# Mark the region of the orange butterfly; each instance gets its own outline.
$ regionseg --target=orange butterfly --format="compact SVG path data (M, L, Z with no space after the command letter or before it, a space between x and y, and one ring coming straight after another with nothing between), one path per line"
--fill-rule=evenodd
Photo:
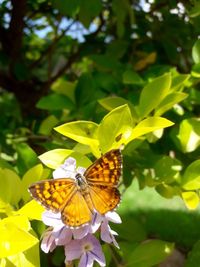
M92 164L85 172L83 176L80 174L76 174L75 179L71 178L64 178L41 181L33 184L28 188L32 196L48 209L56 213L61 212L61 216L63 223L71 227L77 227L89 223L92 218L92 214L96 211L103 215L107 212L114 210L120 201L120 194L117 188L122 171L122 157L120 149L116 149L108 152Z

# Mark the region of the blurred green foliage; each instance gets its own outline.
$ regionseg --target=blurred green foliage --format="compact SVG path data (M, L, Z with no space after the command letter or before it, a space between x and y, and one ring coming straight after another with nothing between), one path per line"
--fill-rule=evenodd
M158 266L163 262L177 249L181 252L187 267L196 267L200 266L199 244L200 234L196 225L200 218L198 210L200 183L200 124L199 120L200 108L200 43L199 39L200 16L200 6L198 1L168 1L90 0L86 1L52 0L24 0L18 1L0 0L0 151L0 266L57 266L63 264L63 251L58 250L49 256L43 254L39 255L39 239L44 229L40 219L43 208L31 200L26 188L33 182L51 177L51 169L55 169L70 155L76 158L78 165L88 167L93 160L109 150L124 145L123 156L123 182L120 187L125 202L119 210L124 222L117 228L120 251L112 249L112 257L109 247L103 246L108 266L124 266L145 267ZM182 203L173 216L170 212L172 198ZM155 198L151 205L155 206L154 211L149 208L146 190L151 190L151 198ZM148 208L140 210L137 201L139 197ZM158 202L170 204L162 210L158 209ZM169 228L164 225L168 218ZM182 223L184 229L176 227ZM48 167L41 166L40 160ZM141 191L139 195L136 183Z

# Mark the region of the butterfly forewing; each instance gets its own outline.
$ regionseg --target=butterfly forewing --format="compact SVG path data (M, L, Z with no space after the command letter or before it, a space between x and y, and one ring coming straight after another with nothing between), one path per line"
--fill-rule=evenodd
M93 163L86 171L84 174L87 180L88 184L97 184L104 185L117 186L119 182L119 178L121 177L122 167L122 158L121 151L117 149L109 151L100 158Z
M42 181L32 184L29 188L29 190L33 198L34 198L38 201L49 210L51 210L54 212L61 212L65 205L71 198L76 191L76 184L73 179L55 179L53 180L48 180Z

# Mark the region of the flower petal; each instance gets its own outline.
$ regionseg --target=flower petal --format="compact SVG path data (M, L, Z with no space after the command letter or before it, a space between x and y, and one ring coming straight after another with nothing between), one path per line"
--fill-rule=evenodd
M44 234L41 244L41 248L43 252L44 251L46 253L50 252L48 251L52 252L55 248L56 247L55 240L54 236L52 235L52 231L46 231Z
M81 256L82 251L81 246L81 242L78 240L71 240L71 242L67 243L65 246L65 252L66 260L69 261L76 259L79 259Z
M62 229L61 229L55 233L56 239L55 241L57 245L65 245L71 241L72 239L72 230L66 227L62 227Z
M84 253L81 257L78 267L92 267L93 265L94 260L93 257L91 257L89 253Z
M88 233L90 228L89 225L86 225L77 229L72 229L72 231L74 239L81 239L85 237Z
M114 211L109 211L111 212L107 212L105 215L105 216L107 219L108 220L114 223L118 223L118 224L122 222L122 221L119 215Z
M48 226L52 226L58 228L60 228L64 226L64 225L61 220L61 214L59 213L54 213L50 211L44 211L42 215L42 221Z

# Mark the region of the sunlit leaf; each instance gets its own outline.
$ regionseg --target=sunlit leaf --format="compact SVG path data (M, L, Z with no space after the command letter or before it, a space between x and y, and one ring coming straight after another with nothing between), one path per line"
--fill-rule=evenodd
M139 103L139 109L141 118L142 118L148 115L151 111L157 107L167 94L169 91L171 84L171 78L170 74L166 74L164 75L159 77L154 80L150 83L144 87L141 93Z
M62 125L55 128L56 131L80 143L90 146L93 151L98 151L99 142L97 139L97 132L98 126L96 123L88 121L73 121L75 122L70 122Z
M174 123L164 118L160 117L150 117L148 118L143 120L134 127L131 134L129 138L129 140L132 140L150 132L152 132L156 130L172 126L173 124Z
M200 201L198 194L195 192L182 192L182 197L184 201L184 202L188 209L192 209L190 210L196 209L199 204L199 199Z
M0 222L0 234L1 232L0 239L0 258L5 257L7 257L24 251L37 244L38 243L38 239L36 238L28 232L30 228L30 225L27 218L23 216L18 215L3 219Z
M113 148L118 148L123 144L127 143L127 141L130 136L131 135L133 122L130 110L127 104L114 109L110 112L104 117L99 125L98 137L99 139L101 149L103 153Z
M37 202L35 200L31 200L31 201L25 204L21 209L17 211L17 214L20 214L28 217L29 219L34 220L41 220L42 214L45 210L43 206L42 206Z
M196 64L200 63L200 40L197 40L194 45L192 49L192 55L193 59Z
M55 150L51 150L39 156L39 158L44 164L50 168L55 169L59 167L60 165L64 163L65 159L69 158L67 157L72 157L76 159L76 162L77 166L87 167L87 166L91 164L91 162L87 157L80 153L72 150L64 149L53 149Z
M38 164L27 171L24 175L22 179L22 197L25 202L29 200L30 199L30 195L28 191L28 186L29 188L30 184L39 180L41 180L42 175L43 173L43 169L42 164Z
M200 160L197 160L193 162L188 166L183 175L182 182L182 187L187 190L195 190L200 188Z
M200 144L200 120L195 118L188 118L190 119L186 119L181 122L180 125L178 136L177 136L180 141L180 142L183 152L191 152L195 150Z
M21 197L22 188L21 185L21 181L18 175L13 171L9 169L0 169L0 199L6 203L9 203L15 205L18 203Z

